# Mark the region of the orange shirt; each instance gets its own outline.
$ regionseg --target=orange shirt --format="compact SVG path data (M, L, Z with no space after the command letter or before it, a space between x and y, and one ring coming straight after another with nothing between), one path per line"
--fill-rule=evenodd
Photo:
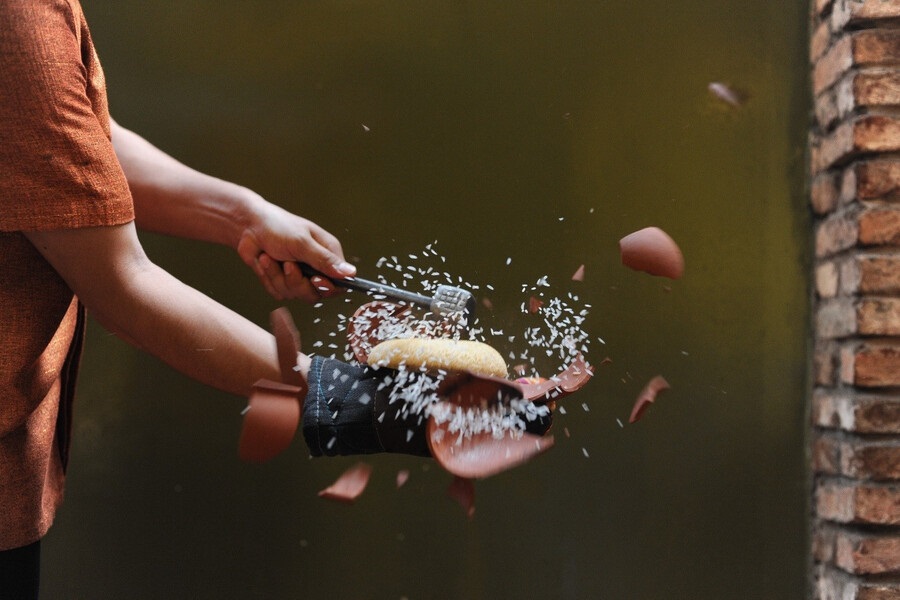
M20 232L29 231L123 224L133 219L133 206L126 181L112 148L104 78L78 0L0 0L0 550L26 545L45 535L62 497L74 383L84 326L84 311L67 285Z

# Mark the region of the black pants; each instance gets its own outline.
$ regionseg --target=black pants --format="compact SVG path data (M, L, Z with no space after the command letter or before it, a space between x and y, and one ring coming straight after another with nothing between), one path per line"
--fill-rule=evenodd
M30 545L0 552L0 600L37 600L38 596L40 575L40 540Z

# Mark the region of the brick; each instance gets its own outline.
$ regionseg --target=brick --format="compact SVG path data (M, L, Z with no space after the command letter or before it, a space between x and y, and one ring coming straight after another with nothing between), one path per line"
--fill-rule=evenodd
M835 482L818 482L814 493L815 501L814 505L816 513L819 518L838 523L848 523L852 521L854 516L854 508L853 504L855 487L850 484L843 484Z
M880 342L872 342L860 345L854 350L853 361L853 384L862 387L879 387L900 386L900 345Z
M900 206L891 205L882 203L868 203L858 217L858 243L867 246L900 246Z
M849 385L856 385L856 367L855 363L857 354L860 350L861 344L854 342L842 345L839 350L838 357L839 372L838 374L840 382Z
M821 563L830 563L834 561L837 529L830 525L819 520L815 520L814 526L811 539L811 555L814 561Z
M817 96L833 84L846 72L854 66L854 46L852 36L848 35L836 40L827 51L813 66L813 92Z
M817 96L814 105L817 124L823 130L829 129L838 121L849 117L864 110L869 110L895 106L900 102L900 73L893 69L881 67L875 67L863 71L851 70L834 85Z
M813 63L821 57L829 47L832 35L830 22L826 20L820 23L815 29L810 37L810 62Z
M822 428L852 430L856 421L850 406L850 401L846 393L817 388L813 390L811 406L811 418L813 425Z
M826 135L813 139L811 143L811 169L813 173L818 173L830 167L844 163L863 154L878 152L892 152L900 150L900 119L890 116L869 114L858 117L843 123Z
M856 308L856 329L861 335L882 336L900 336L900 298L867 298L860 299Z
M858 108L884 107L900 104L900 72L894 68L887 70L875 70L856 73L851 76L848 81L849 93L852 103L848 100L849 105L842 108L841 97L838 95L838 104L843 116Z
M883 28L885 29L872 29L864 30L851 34L853 41L853 57L855 65L886 65L893 66L900 55L900 32L893 29Z
M861 433L884 434L900 434L900 397L884 395L857 395L853 400L852 410L854 415L854 430Z
M836 565L849 573L856 574L888 574L900 571L900 536L886 536L851 534L844 532L839 532L836 541Z
M838 367L838 348L836 344L819 339L817 339L813 353L813 380L816 385L832 387L837 383Z
M829 568L824 565L819 565L815 571L813 595L813 600L856 600L856 596L858 585L846 574L835 569Z
M837 390L822 388L815 388L812 395L811 419L814 426L829 429L839 429L848 432L866 434L900 434L900 396L895 395L861 394L851 390Z
M898 600L900 596L900 583L894 577L889 580L869 581L863 578L851 575L824 564L814 566L813 574L814 578L812 593L813 600Z
M836 88L827 90L816 97L814 101L814 107L815 122L821 131L826 131L832 129L842 117L842 113L838 103L840 95L837 91L837 85Z
M892 159L877 159L857 162L847 170L853 173L852 183L854 187L854 198L862 200L878 200L893 201L900 200L900 160ZM845 181L848 175L845 173Z
M900 599L900 583L896 582L865 582L859 584L857 596L854 600L896 600Z
M858 275L858 289L860 293L869 294L883 294L900 293L900 253L896 254L868 254L856 256L854 262Z
M839 285L838 294L845 296L854 296L861 293L861 264L858 253L854 253L854 255L838 262L838 277Z
M890 152L900 150L900 119L881 115L867 115L854 120L855 148L860 151L867 152Z
M880 20L886 20L900 18L900 2L886 0L837 0L833 5L830 21L831 27L835 32L849 27L858 27L864 25L870 25Z
M819 303L816 312L816 332L819 337L825 339L836 339L849 337L857 334L857 317L852 298L833 298Z
M865 161L856 161L847 166L842 173L841 184L841 189L839 197L839 205L846 205L856 202L860 197L860 176L863 175L859 166Z
M813 212L819 215L823 215L834 211L837 206L841 191L840 182L838 175L833 173L823 173L814 178L811 184L810 195L810 199Z
M841 447L839 441L831 435L826 434L815 437L812 444L812 466L815 473L826 475L840 475Z
M900 446L897 442L887 441L872 442L854 439L840 442L838 450L840 464L839 469L840 473L849 477L878 481L893 481L900 480Z
M900 525L900 486L869 483L862 483L844 480L824 480L817 483L815 493L815 502L816 512L819 518L838 523L862 525L880 525L889 526Z
M889 29L870 29L847 34L835 41L825 53L815 63L813 69L813 92L818 95L830 87L852 68L867 65L890 65L900 54L900 33Z
M881 486L864 484L855 488L853 503L853 522L872 525L893 526L900 525L900 486L893 485Z
M833 298L837 295L839 288L839 272L837 264L833 261L827 261L817 265L814 276L816 291L819 297L824 299Z
M847 122L842 124L828 134L821 136L814 136L810 143L810 168L813 175L824 171L839 161L851 156L855 152L854 141L854 126L852 122Z
M859 238L859 226L857 218L858 211L852 208L840 213L833 214L819 223L816 227L815 234L815 254L817 258L825 258L855 246Z

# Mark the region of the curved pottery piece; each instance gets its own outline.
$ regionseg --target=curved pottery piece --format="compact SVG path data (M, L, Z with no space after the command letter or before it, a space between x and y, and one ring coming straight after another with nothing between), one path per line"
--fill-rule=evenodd
M318 494L321 497L346 503L352 504L367 487L372 470L372 466L367 463L359 462L346 470L331 486L320 491Z
M302 404L307 392L307 382L301 373L295 369L301 348L300 335L287 308L279 308L271 313L270 321L276 341L278 359L283 383L266 380L261 380L255 383L243 421L238 450L240 459L249 462L265 462L282 452L289 446L299 426Z
M437 462L446 470L456 476L468 479L485 478L515 467L548 450L555 444L552 436L545 437L524 433L519 438L509 434L497 439L489 431L464 437L447 430L448 422L439 423L432 417L428 422L426 435L430 451Z
M486 408L493 405L507 403L511 400L524 397L521 385L506 378L488 375L482 375L467 371L455 371L447 373L437 390L438 395L446 401L457 406Z
M245 413L239 442L239 459L249 462L265 462L278 455L289 446L299 425L301 410L298 395L300 388L291 385L265 380L261 380L254 384L254 389L250 396L248 409Z
M662 230L656 227L648 227L632 233L622 238L619 242L622 263L627 267L653 275L676 279L682 277L684 270L684 259L681 250L671 237Z
M641 418L646 410L655 400L658 394L666 390L670 389L670 384L660 375L654 377L647 383L638 396L635 402L629 419L629 423L635 423Z
M287 308L282 307L272 312L270 316L270 323L275 337L282 382L302 388L304 397L307 387L306 381L300 372L296 370L297 358L301 351L301 337Z
M587 364L580 352L571 363L559 374L549 379L535 383L520 383L523 397L538 404L544 403L564 397L582 388L593 377L593 367Z
M373 301L359 307L349 321L347 327L348 342L356 360L363 364L367 363L369 352L377 345L386 339L390 339L389 330L393 327L397 327L403 320L404 315L411 310L408 306L379 301Z

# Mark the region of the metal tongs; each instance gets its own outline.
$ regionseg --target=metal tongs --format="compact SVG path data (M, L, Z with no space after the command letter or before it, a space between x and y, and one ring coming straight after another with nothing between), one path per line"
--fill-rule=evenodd
M337 286L348 289L378 294L395 301L416 305L427 309L437 316L449 316L462 314L466 326L471 325L475 307L475 299L471 293L461 288L447 285L440 285L431 297L397 288L377 282L355 277L338 279L327 276L304 263L299 263L302 273L307 277L317 276L325 278Z

